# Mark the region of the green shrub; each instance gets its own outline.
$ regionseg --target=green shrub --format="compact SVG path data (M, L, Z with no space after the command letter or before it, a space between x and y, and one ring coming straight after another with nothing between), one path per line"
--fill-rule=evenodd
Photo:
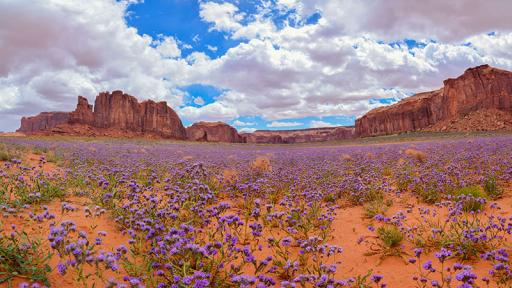
M503 196L503 189L498 186L496 179L494 176L493 176L486 178L484 181L484 187L483 187L486 194L492 199L497 199Z
M483 190L482 187L478 186L474 185L476 186L469 186L461 188L457 190L456 189L455 195L458 196L464 195L465 196L471 196L477 198L486 198L487 196Z
M439 189L435 188L429 188L425 189L420 189L417 193L420 198L422 202L429 204L433 204L438 202L442 200L442 195Z
M10 154L5 151L0 151L0 161L10 161L12 158Z
M455 191L455 196L459 196L459 201L463 201L462 206L463 211L468 212L474 212L481 211L486 203L481 200L488 198L484 191L480 186L467 186Z
M21 276L29 279L35 282L39 282L49 286L47 276L51 269L48 263L51 257L51 253L44 253L41 247L41 241L28 236L26 232L15 232L8 236L0 236L0 284L8 282L10 283L13 278Z
M370 219L375 217L376 215L380 214L384 214L388 209L391 204L389 201L385 201L384 199L377 199L370 202L369 202L364 205L365 217L370 218Z
M393 225L389 225L387 226L382 226L377 229L377 233L379 237L387 248L391 248L398 247L405 236L402 233L399 229L399 228Z
M45 156L46 157L46 161L50 163L59 163L63 158L62 156L59 152L52 150L50 151L48 151Z

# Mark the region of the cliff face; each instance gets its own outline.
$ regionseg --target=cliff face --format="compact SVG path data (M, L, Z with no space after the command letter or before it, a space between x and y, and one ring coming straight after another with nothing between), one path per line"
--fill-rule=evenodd
M142 136L147 135L177 139L186 139L186 132L184 126L176 113L164 102L156 102L149 100L139 103L136 98L120 91L111 92L100 93L96 98L94 110L85 97L79 96L75 111L68 113L42 113L37 116L22 119L21 128L17 131L28 133L39 133L50 134L54 133L75 135L134 136Z
M195 141L216 142L243 143L243 139L238 133L236 129L225 123L221 122L197 122L191 126L186 128L187 138L189 140Z
M94 123L94 119L95 119L93 111L93 106L89 104L87 99L86 98L82 96L78 96L78 103L76 108L73 112L69 113L70 115L68 123L71 124L80 124L93 125Z
M67 123L69 119L69 113L65 112L43 112L35 116L27 117L23 117L21 120L21 125L17 132L21 132L30 134L38 131L43 130L51 129L61 124Z
M355 132L354 127L328 127L324 128L317 128L294 130L259 130L252 133L242 134L247 143L268 143L273 144L318 142L349 139L354 138Z
M510 112L512 108L512 72L493 68L487 65L483 65L473 68L467 69L464 74L455 79L448 79L444 81L444 87L435 91L417 94L392 105L375 109L356 120L356 134L361 137L383 135L424 129L442 121L446 121L463 117L472 112L482 109L496 109Z
M141 133L155 133L165 138L186 139L186 131L181 121L175 111L168 106L166 102L156 102L149 100L139 103L135 97L125 94L121 91L115 91L111 94L107 93L100 93L96 98L94 108L94 126L100 128L113 128Z

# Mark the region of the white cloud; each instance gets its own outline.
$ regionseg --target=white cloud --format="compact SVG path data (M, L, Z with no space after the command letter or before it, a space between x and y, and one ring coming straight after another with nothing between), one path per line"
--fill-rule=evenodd
M223 3L209 2L200 2L200 17L205 21L213 24L211 30L226 31L234 31L239 29L243 26L239 23L243 18L243 14L238 12L239 11L238 7L228 2Z
M217 52L218 48L219 47L208 45L207 46L208 50L212 51L213 52Z
M176 41L173 37L163 37L165 38L158 40L160 41L155 41L156 46L156 50L164 57L174 58L182 56L181 55L181 51L178 47L178 43Z
M269 124L267 124L267 127L275 128L276 127L294 127L303 125L303 123L297 122L290 122L278 121L274 121Z
M232 107L228 107L224 106L220 103L214 102L201 107L197 107L189 106L181 108L177 111L180 116L185 118L191 121L227 121L232 119L238 117L237 111Z
M205 104L205 102L203 98L201 97L196 97L195 99L194 97L193 103L197 105L200 105L201 106Z
M474 35L495 31L511 31L510 12L512 8L512 1L502 0L491 1L469 0L453 0L449 1L441 0L419 1L402 0L384 1L360 0L315 0L293 1L279 1L292 6L305 15L314 11L321 11L326 28L323 33L330 36L349 35L366 35L379 40L389 40L393 41L405 39L434 39L445 42L457 42Z
M258 129L254 128L245 127L237 131L240 133L252 133L256 131Z
M238 126L252 126L257 124L254 122L244 122L239 120L235 120L233 123L233 125Z
M332 127L341 126L331 123L319 120L312 120L310 123L310 128L317 128L328 127Z

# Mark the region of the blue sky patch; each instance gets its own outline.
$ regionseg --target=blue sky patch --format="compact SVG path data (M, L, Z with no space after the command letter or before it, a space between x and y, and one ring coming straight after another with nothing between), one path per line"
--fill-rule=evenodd
M161 35L174 37L181 45L179 45L182 52L182 56L186 57L192 53L198 51L203 52L212 58L217 58L223 55L231 48L236 46L243 41L230 39L226 33L217 31L209 31L210 27L208 23L203 22L199 16L199 5L198 1L186 0L153 0L134 5L130 5L128 9L127 24L133 27L137 28L139 34L146 34L152 36L155 40ZM208 47L208 46L217 48L216 52ZM192 48L187 48L189 44Z
M224 90L218 88L210 85L196 84L180 87L181 91L187 92L188 96L186 100L186 105L189 106L199 107L215 102L216 98L222 94ZM198 101L198 97L202 99L202 101Z

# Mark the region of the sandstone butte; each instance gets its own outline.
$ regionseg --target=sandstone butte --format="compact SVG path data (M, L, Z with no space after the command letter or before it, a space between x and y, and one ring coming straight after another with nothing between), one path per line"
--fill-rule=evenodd
M509 121L512 110L512 72L491 67L487 64L467 69L464 74L454 79L448 79L444 81L444 86L439 90L417 94L402 100L395 104L371 110L356 121L356 134L361 137L384 135L411 131L426 130L440 131L451 130L487 130L508 129L512 128ZM486 119L475 119L479 117L484 118L490 113L480 111L499 111L505 119L488 128ZM471 123L483 125L481 127L473 126Z
M355 131L354 127L348 127L341 126L337 127L313 128L308 129L292 130L258 130L252 133L246 133L242 135L247 143L262 143L283 144L296 143L317 142L350 139L355 137Z
M187 139L193 141L216 142L244 143L244 139L239 135L236 129L229 125L223 122L198 122L186 128Z
M76 109L72 112L44 112L32 117L22 117L21 126L17 132L22 132L26 134L41 134L52 135L56 134L88 136L125 136L132 137L139 136L158 137L174 139L186 139L186 131L180 119L173 109L168 106L166 102L155 102L149 99L140 103L136 98L120 91L113 91L112 93L104 92L99 94L96 98L94 107L88 103L86 98L79 96Z

